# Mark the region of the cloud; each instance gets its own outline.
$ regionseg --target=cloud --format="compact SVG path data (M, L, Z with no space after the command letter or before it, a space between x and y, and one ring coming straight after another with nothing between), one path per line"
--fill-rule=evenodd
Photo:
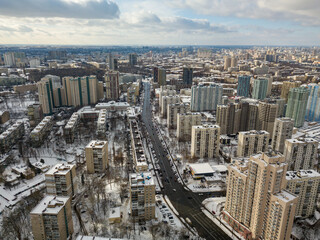
M12 33L17 32L24 33L33 32L33 29L28 27L24 25L21 25L15 28L13 27L9 27L0 25L0 31L2 31Z
M294 22L309 25L320 25L320 7L319 0L240 0L188 0L180 0L172 1L166 0L168 5L181 9L190 9L200 14L220 16L226 16L251 19L285 20L294 21Z
M50 18L54 17L71 18L98 19L109 19L118 18L120 13L118 6L116 3L106 0L93 0L81 1L45 0L0 0L0 15L18 17L39 17Z

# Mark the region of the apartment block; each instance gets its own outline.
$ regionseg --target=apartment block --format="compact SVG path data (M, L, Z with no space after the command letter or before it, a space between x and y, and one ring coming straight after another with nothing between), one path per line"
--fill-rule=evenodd
M164 86L162 85L166 85L166 71L167 70L160 68L158 70L158 81L159 85Z
M286 182L286 175L287 165L283 156L272 152L253 155L248 159L239 159L234 161L228 168L227 187L226 202L223 214L224 220L236 231L246 239L286 240L289 240L294 219L296 206L298 198L285 190Z
M221 130L221 134L237 134L239 131L240 126L241 122L242 109L240 108L240 104L236 103L230 103L227 105L217 105L216 123L220 126Z
M167 117L167 107L169 104L173 104L180 103L180 97L177 95L173 95L175 96L164 96L162 97L161 106L161 116L165 118Z
M304 217L308 218L314 215L315 209L317 203L317 199L320 192L319 183L320 185L320 174L313 170L300 170L298 171L288 171L286 174L287 185L286 187L287 191L288 191L297 196L298 196L298 202L296 207L295 216Z
M201 125L201 114L199 113L184 113L180 114L181 113L177 114L177 137L179 141L191 141L191 138L192 126Z
M43 198L34 209L30 212L30 216L34 240L44 240L48 239L55 240L64 240L71 239L74 231L73 227L71 198L67 197L57 196L52 196L48 195Z
M248 157L254 154L261 152L265 152L268 150L269 140L270 135L268 132L261 130L260 131L254 130L250 130L252 131L243 132L239 132L238 141L237 156L240 157Z
M99 116L97 122L97 134L99 139L105 139L106 137L106 131L107 111L106 109L102 109L101 111L100 109Z
M191 139L191 156L194 158L210 158L217 157L219 156L220 144L220 127L217 125L199 125L197 126L192 126Z
M299 81L284 81L282 85L281 92L281 98L285 99L286 103L288 99L288 96L290 89L299 87L301 84L301 82Z
M288 170L293 171L304 170L315 169L318 156L318 146L319 144L315 139L311 138L304 138L300 137L302 138L293 139L289 139L285 140L285 147L284 154L286 161L288 165Z
M109 100L118 100L120 96L119 79L119 72L117 71L109 71L105 74L106 92L106 99Z
M29 122L31 127L35 127L36 125L40 123L40 122L43 118L43 113L41 105L42 104L36 103L29 105L27 109L28 111L28 116Z
M93 140L86 146L85 151L87 170L89 174L97 173L101 173L105 172L106 168L108 165L108 145L107 141L97 141Z
M136 171L139 172L143 172L148 170L148 164L145 156L142 139L140 131L137 123L134 119L129 122L130 126L130 132L132 149L134 166Z
M144 172L140 173L134 173L130 174L129 180L130 188L130 199L131 215L134 222L145 221L150 220L155 218L155 183L151 173L149 172Z
M202 83L200 84L192 87L191 90L192 91L191 96L191 111L195 112L210 111L215 111L217 107L218 104L221 104L222 98L222 94L223 90L222 86L218 85L214 83Z
M271 145L273 150L279 152L283 153L284 151L285 141L286 139L290 139L292 136L294 124L293 120L290 118L277 118L275 122L273 134L272 139L272 143Z
M71 117L67 123L64 128L64 135L66 143L73 143L74 141L76 128L77 128L80 122L80 115L78 112L74 112Z
M24 136L25 132L24 122L20 120L18 120L4 132L0 134L0 151L1 153L5 153L9 151L17 142L20 139Z
M10 115L9 111L5 110L6 111L0 111L0 124L3 124L10 120Z
M251 77L249 76L245 76L245 75L243 76L238 76L238 81L237 92L237 96L249 97L250 91L250 81Z
M161 111L162 98L165 96L173 96L177 95L176 92L176 90L174 89L168 89L163 87L171 86L172 85L169 85L165 86L161 86L159 93L159 107Z
M64 164L57 164L48 171L45 174L46 186L47 194L49 195L66 196L71 197L75 195L77 191L76 174L76 166L72 164L66 164L62 163Z
M254 79L253 90L252 94L252 98L261 100L265 99L267 95L268 85L268 79L264 78L256 78L258 79Z
M259 102L258 109L258 124L256 127L257 130L263 130L267 131L270 135L271 138L273 134L274 125L276 117L277 119L278 109L278 105L274 103L266 102Z
M43 144L43 143L46 137L47 137L51 130L53 125L53 121L52 123L53 117L51 116L47 116L31 131L30 136L30 138L33 146L36 147L42 146L40 145Z
M177 114L182 113L180 114L190 111L190 105L186 103L177 103L175 104L168 104L167 107L167 127L170 129L176 129L177 127Z

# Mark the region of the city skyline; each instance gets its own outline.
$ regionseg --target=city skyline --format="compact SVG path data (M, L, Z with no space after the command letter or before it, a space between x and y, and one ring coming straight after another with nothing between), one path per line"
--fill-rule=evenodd
M310 46L317 45L320 39L320 19L317 13L320 9L320 5L314 0L303 1L299 0L291 1L282 0L278 1L269 1L261 0L257 1L247 0L240 3L234 0L222 1L193 0L165 1L161 3L153 0L147 1L135 1L119 0L115 1L99 0L59 0L38 2L29 0L20 2L16 1L0 0L0 44L91 45L105 46L114 45L235 45Z

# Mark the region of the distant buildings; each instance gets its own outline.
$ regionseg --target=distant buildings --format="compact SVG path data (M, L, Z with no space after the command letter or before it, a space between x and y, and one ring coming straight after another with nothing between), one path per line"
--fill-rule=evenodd
M192 126L191 139L191 157L196 158L210 158L217 157L219 156L220 142L220 127L217 125L201 125L199 126Z
M158 67L154 67L153 70L153 79L154 83L158 83L158 79L159 69Z
M273 128L272 142L271 146L274 151L283 153L284 152L285 142L286 139L290 139L292 137L294 124L293 120L289 118L277 118L275 122L274 129Z
M285 148L284 153L285 159L288 165L288 170L292 171L305 170L314 169L315 167L318 156L318 147L319 143L315 140L311 138L299 138L297 139L289 139L285 140Z
M180 102L180 97L177 95L173 95L175 96L163 96L161 99L161 116L165 118L167 117L167 115L168 105L173 104L181 103Z
M218 85L214 83L208 83L206 84L201 84L192 87L191 102L191 111L195 112L210 111L215 111L217 107L217 105L221 103L222 99L222 94L223 90L222 86Z
M137 54L135 53L130 53L129 56L129 64L130 66L134 66L137 65Z
M93 140L86 146L85 151L86 163L87 167L87 171L89 174L96 173L101 173L105 172L106 168L108 165L108 145L107 141L95 141Z
M268 85L268 79L264 78L256 78L258 79L254 79L253 87L252 98L261 100L265 99L267 95Z
M134 222L144 221L151 220L155 218L155 183L152 174L149 172L144 172L140 173L134 173L130 174L129 178L130 194L130 202L131 216Z
M201 125L201 114L199 113L180 113L178 114L177 115L177 137L179 141L190 141L191 139L191 134L192 126Z
M261 152L265 152L268 150L269 140L270 134L269 133L265 131L261 131L251 130L252 131L243 132L239 132L238 140L237 157L249 157L254 154Z
M76 171L76 166L72 164L57 164L48 171L45 173L46 185L47 194L49 195L66 196L71 197L75 195L77 191L77 187L76 178L77 178Z
M250 160L237 160L228 167L227 187L226 202L223 214L223 219L236 231L246 239L266 239L289 240L295 214L298 198L290 193L284 190L286 182L286 174L287 166L283 156L270 153L263 153L251 156Z
M188 67L184 67L183 70L183 83L187 85L190 85L191 87L193 80L193 69L190 67L186 68Z
M48 195L43 198L34 209L30 212L30 216L34 240L53 239L66 240L71 238L74 231L73 226L72 213L71 198L67 197L57 196L52 196Z
M286 117L288 117L294 119L294 125L295 127L299 127L303 126L305 116L306 112L307 104L310 91L308 88L302 87L298 87L300 88L294 88L290 89L288 97L288 102L286 112Z
M120 96L119 81L119 72L115 71L110 71L105 74L106 91L106 99L109 100L118 100Z
M249 97L250 91L250 81L251 77L249 76L239 76L238 78L237 95L238 96Z
M161 68L159 68L158 71L158 82L160 86L162 86L166 85L166 70Z

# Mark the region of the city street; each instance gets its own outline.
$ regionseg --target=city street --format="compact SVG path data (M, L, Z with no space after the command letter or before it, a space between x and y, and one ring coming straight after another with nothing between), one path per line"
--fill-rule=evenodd
M199 194L186 190L184 186L175 180L175 174L171 168L169 160L167 156L168 154L159 139L156 129L153 124L152 119L152 112L150 106L150 83L144 83L144 91L145 89L142 117L150 139L154 147L155 153L159 160L159 164L161 168L164 189L163 190L163 194L168 196L173 205L179 213L180 217L185 218L183 219L189 218L192 226L196 228L200 236L206 239L218 240L229 239L231 238L207 217L202 211L202 206L201 202L204 200L205 196L199 196Z

